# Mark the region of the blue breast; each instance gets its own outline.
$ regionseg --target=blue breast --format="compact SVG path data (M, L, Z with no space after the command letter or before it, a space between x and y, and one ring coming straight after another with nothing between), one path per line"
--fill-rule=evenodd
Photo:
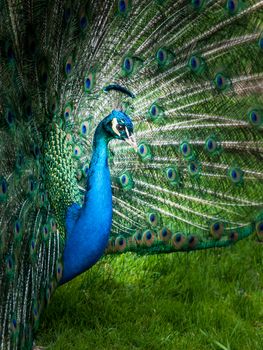
M107 159L107 141L102 138L96 145L93 155L88 175L87 188L87 192L85 196L85 201L82 207L75 203L71 205L68 209L66 217L66 228L67 234L63 258L64 270L61 283L64 283L91 267L103 254L107 245L112 221L112 198L110 176Z

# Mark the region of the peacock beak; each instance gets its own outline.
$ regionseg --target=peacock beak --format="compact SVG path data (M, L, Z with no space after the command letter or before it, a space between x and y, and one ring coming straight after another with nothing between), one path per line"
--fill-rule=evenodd
M136 152L138 148L138 147L135 139L133 135L130 135L129 137L124 140L129 144L129 145L133 147Z
M136 152L138 148L134 135L130 134L127 128L125 128L126 132L127 138L124 139L129 145L133 147Z

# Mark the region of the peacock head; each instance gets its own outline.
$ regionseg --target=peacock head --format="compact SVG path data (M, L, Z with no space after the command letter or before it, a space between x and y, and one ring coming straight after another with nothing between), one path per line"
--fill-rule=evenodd
M133 125L132 121L128 115L121 111L113 110L110 115L105 118L102 122L105 130L108 135L110 140L113 139L117 139L126 141L126 142L136 150L137 150L137 146L133 133Z

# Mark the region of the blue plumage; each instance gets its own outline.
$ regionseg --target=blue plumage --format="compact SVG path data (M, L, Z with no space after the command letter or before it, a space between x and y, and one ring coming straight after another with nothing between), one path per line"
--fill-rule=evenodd
M110 173L108 162L108 142L114 138L126 140L128 136L123 128L126 127L131 135L133 131L133 125L131 119L123 112L114 110L109 116L102 120L96 129L93 141L93 151L89 169L87 174L86 189L84 203L81 208L77 203L73 203L68 209L66 219L66 236L65 247L63 257L63 275L61 283L64 283L91 267L103 254L107 245L111 228L112 220L112 197ZM117 135L113 120L121 129Z

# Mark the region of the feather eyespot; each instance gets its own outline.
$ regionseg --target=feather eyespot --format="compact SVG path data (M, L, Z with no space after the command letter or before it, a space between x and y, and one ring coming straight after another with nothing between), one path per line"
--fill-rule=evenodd
M15 114L12 110L8 108L6 112L5 117L7 123L10 128L13 128L15 125L15 121L16 119Z
M32 306L32 312L35 323L35 327L38 323L39 319L39 304L37 300L35 299Z
M156 57L158 65L160 66L164 66L168 64L169 63L171 59L171 55L170 51L165 48L160 48L156 53ZM169 59L170 57L170 60Z
M88 176L89 168L89 164L87 163L83 165L82 170L84 176L87 177Z
M237 13L240 9L241 5L241 1L239 0L227 0L226 5L227 10L231 16L232 15L233 15Z
M160 225L160 217L158 213L154 211L150 211L147 215L148 222L152 227L156 227L156 226Z
M13 260L11 256L10 256L6 258L6 265L8 269L11 269L13 266Z
M122 185L126 185L128 183L128 179L126 175L124 175L121 177L121 181Z
M16 242L21 240L22 236L22 225L20 221L21 220L16 220L14 223L13 227L14 237L14 238Z
M158 64L159 68L163 68L168 66L173 60L175 56L172 52L172 51L165 47L161 47L163 48L159 48L156 53L156 60Z
M165 63L167 59L167 54L165 50L163 49L159 49L156 54L157 59L160 64L165 64Z
M53 279L48 285L46 289L45 298L45 299L47 303L48 304L49 304L51 297L55 289L56 285L56 281Z
M120 12L125 12L126 10L126 2L124 0L120 0L119 3L119 8Z
M205 67L205 62L203 58L199 56L195 55L194 55L192 56L191 56L188 62L188 65L191 71L197 74L199 74L203 72Z
M175 180L177 175L173 168L169 168L168 170L167 168L167 177L170 181L174 181Z
M208 152L211 156L218 155L220 153L221 149L221 145L218 141L215 136L211 135L213 136L209 136L205 141L205 148L206 152Z
M30 242L30 256L33 262L35 260L36 256L36 248L37 248L35 239L33 237Z
M188 171L189 173L192 177L196 177L200 176L202 168L201 164L197 161L191 161L188 166Z
M41 294L41 299L39 300L35 299L34 300L32 306L32 313L34 321L34 323L33 325L35 329L37 329L39 325L39 318L41 309L42 308L40 307L44 305L41 303L41 300L42 298L42 302L44 301L44 296L45 295Z
M169 241L170 240L172 236L172 232L168 229L165 227L163 228L159 231L159 239L165 242Z
M106 252L109 253L114 252L115 248L115 240L114 238L110 238L108 241L107 248L106 247Z
M5 202L7 200L8 184L5 178L0 176L0 203L3 202Z
M18 220L15 225L15 230L16 234L19 234L20 230L20 223Z
M79 15L79 26L81 30L81 31L85 31L87 29L88 25L88 20L87 13L88 9L87 7L89 6L85 5L87 6L83 6L80 8Z
M120 236L116 238L115 243L115 248L117 251L121 251L125 250L125 249L127 245L126 239L122 236Z
M133 65L134 63L132 58L130 57L126 57L123 62L123 68L127 74L131 74L133 70Z
M6 271L5 269L6 274L9 279L13 279L15 270L15 260L13 256L9 255L5 258L5 263Z
M80 25L80 28L83 30L87 27L88 23L87 18L88 17L84 16L80 18L80 23L79 21Z
M63 266L61 262L57 262L56 267L56 277L58 282L61 280L63 272Z
M66 104L64 108L64 117L65 121L68 121L72 115L73 110L73 106L71 102L70 102L66 103Z
M11 325L12 337L17 338L17 337L19 333L19 327L20 329L19 324L17 318L14 316L16 315L14 315L11 320Z
M11 333L13 343L17 343L17 339L19 335L20 328L20 324L15 313L14 312L11 318L10 325L10 329L12 333L12 335Z
M142 240L145 245L150 246L154 243L155 237L154 232L150 230L146 230L143 234L143 236Z
M82 153L82 148L80 146L76 145L73 149L73 156L75 159L79 159L81 157Z
M149 216L149 220L151 224L154 224L156 221L156 217L154 213L151 213Z
M263 110L259 108L253 108L255 109L251 109L248 113L248 117L249 121L253 126L257 127L261 127L263 123Z
M197 167L195 162L193 162L189 165L189 169L190 173L195 174L197 171Z
M180 149L179 147L180 152L185 159L187 160L191 160L194 156L193 148L192 147L187 141L183 141L180 145Z
M71 75L74 62L73 61L73 56L71 56L73 55L69 56L65 63L64 70L65 68L65 74L67 77Z
M150 112L153 117L155 117L158 113L158 107L156 105L152 105L154 106L151 106Z
M130 172L126 171L126 172L120 175L119 179L119 183L123 190L129 190L133 188L134 184L133 180L132 175Z
M206 142L207 144L207 149L210 151L208 152L213 152L215 150L217 146L216 141L212 139L210 139Z
M84 136L87 132L87 128L85 124L83 124L81 128L82 134L84 134Z
M143 236L141 232L137 232L133 235L132 240L133 242L137 244L142 244L142 242Z
M51 230L52 232L56 232L57 230L57 225L56 220L52 217L50 218L49 219L47 224L49 232Z
M65 68L66 73L68 76L71 72L71 70L72 66L71 63L67 62Z
M181 179L180 176L179 172L177 167L170 167L165 169L165 175L170 184L174 185L178 185L179 184Z
M157 103L153 103L150 107L148 111L148 117L151 121L156 122L162 121L164 116L164 111L162 107Z
M139 149L139 153L142 155L144 155L146 150L145 146L143 145L144 144L140 145Z
M239 233L236 231L231 231L229 234L229 240L233 242L237 241L239 237Z
M91 80L88 76L88 78L86 78L85 85L86 89L90 89L91 84Z
M244 172L239 168L235 167L231 167L228 171L228 175L231 181L235 184L241 184L243 182Z
M191 234L188 238L188 244L189 248L193 249L194 247L195 249L198 244L198 238L196 236L192 235Z
M63 17L65 24L68 24L70 21L72 17L72 5L70 0L69 1L68 0L64 6L64 12Z
M95 77L95 72L90 72L85 76L84 83L84 91L87 93L91 93L95 86L95 81L96 75Z
M86 137L89 133L90 127L90 123L87 119L87 121L82 122L80 126L80 132L81 136L82 136Z
M230 88L231 84L231 80L226 76L222 73L217 73L214 79L214 84L215 88L219 91L224 91Z
M43 225L42 230L42 236L44 241L48 240L50 231L49 230L49 226L50 225L47 224Z
M174 248L179 250L180 249L184 247L186 239L184 235L181 233L179 232L174 234L173 233L171 241L173 246L174 246Z
M123 15L127 14L131 7L131 0L119 0L118 3L118 10L119 14Z
M146 143L145 142L141 142L138 147L138 153L140 157L143 160L141 161L146 161L151 160L153 156L151 150L150 146Z
M195 57L191 57L189 61L189 65L192 70L195 71L196 71L197 68L198 70L199 64L200 66L199 60L198 58L194 56Z
M34 239L32 239L30 243L31 250L34 251L36 247L36 244Z
M211 223L209 229L210 233L212 237L219 240L222 236L224 232L224 223L219 221L214 221L216 222Z
M143 62L139 57L133 56L125 56L122 62L122 72L123 76L129 77L130 76L138 71Z

